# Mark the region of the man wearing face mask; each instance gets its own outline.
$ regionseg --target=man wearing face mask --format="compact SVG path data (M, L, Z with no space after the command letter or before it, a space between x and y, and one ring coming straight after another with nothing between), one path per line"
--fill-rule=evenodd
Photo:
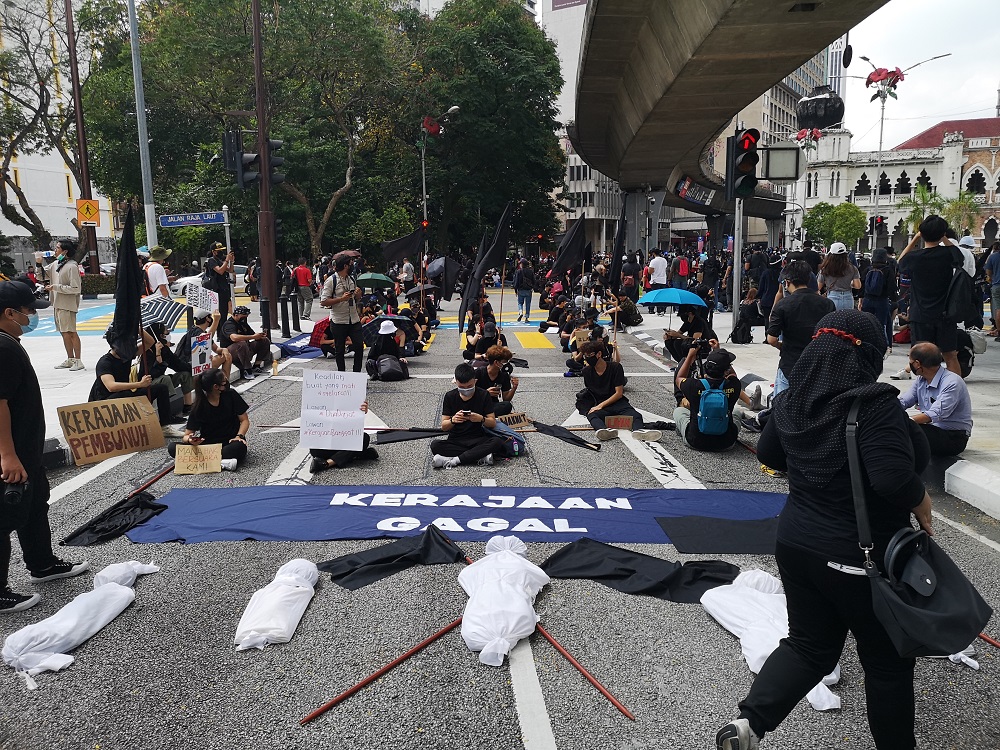
M493 429L496 425L494 399L488 392L477 386L476 372L472 365L463 362L456 367L454 375L455 388L445 395L442 411L441 429L449 434L447 438L431 441L434 468L454 468L459 465L493 465L493 454L504 450L504 439L489 434L484 428Z
M7 585L11 552L10 533L16 529L26 566L31 573L31 580L36 583L79 575L90 567L86 562L73 564L60 560L53 555L48 517L49 486L42 460L45 435L45 422L40 387L29 357L18 341L21 336L35 329L38 323L37 310L50 306L48 301L36 299L29 286L17 281L2 281L0 285L0 355L4 363L4 373L0 381L0 476L4 495L0 502L0 614L22 611L38 603L41 597L13 592Z
M82 285L80 269L75 259L77 247L73 240L63 239L57 242L57 260L45 268L49 283L46 288L50 295L55 326L61 335L67 356L66 360L55 368L76 371L85 369L81 359L81 341L77 331L77 318L82 292Z
M642 416L629 402L623 391L627 380L621 363L605 360L605 341L587 341L581 348L585 364L583 372L585 391L577 395L577 407L581 414L585 414L601 442L618 438L618 430L606 428L605 418L611 416L632 416L632 436L639 440L650 442L658 441L662 435L661 430L645 429Z
M215 288L219 297L219 310L224 315L230 314L232 309L232 301L230 281L230 277L235 261L235 253L227 251L226 247L217 241L211 248L212 257L207 260L205 266L206 273L211 274L216 280Z
M519 383L519 378L512 376L513 368L510 364L513 354L506 346L494 345L489 348L485 354L488 365L484 368L477 368L477 384L491 396L493 409L495 416L504 416L510 414L513 410L512 400L517 390Z
M342 256L335 259L334 272L327 278L322 288L320 306L330 309L330 323L327 331L333 334L336 362L339 371L345 371L346 367L345 359L346 341L350 338L354 356L353 372L361 372L363 363L363 336L359 310L357 304L361 297L361 290L350 275L351 267L351 259Z

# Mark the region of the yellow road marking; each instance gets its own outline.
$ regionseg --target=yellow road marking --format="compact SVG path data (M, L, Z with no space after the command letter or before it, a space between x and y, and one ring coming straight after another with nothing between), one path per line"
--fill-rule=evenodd
M538 332L515 332L514 334L521 344L523 348L530 348L539 349L556 348L551 339L545 334Z

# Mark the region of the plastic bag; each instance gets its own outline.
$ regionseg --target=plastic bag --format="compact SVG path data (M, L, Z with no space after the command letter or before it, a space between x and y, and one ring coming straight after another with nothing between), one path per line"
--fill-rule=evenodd
M285 643L290 641L304 612L313 596L318 578L318 568L313 562L299 558L289 561L280 567L271 583L254 593L238 624L234 641L237 651L255 648L262 649L268 644Z
M487 544L485 557L462 570L458 581L470 598L463 615L462 635L470 650L480 652L479 662L493 666L501 666L504 658L520 639L528 636L533 632L539 619L533 608L534 596L551 580L539 567L525 559L526 548L523 542L514 536L493 536Z
M701 602L706 611L724 627L739 638L743 655L751 671L758 673L781 639L788 636L788 621L786 600L779 580L762 570L750 570L740 574L732 584L711 589L702 596ZM821 711L841 708L840 698L826 687L840 681L840 664L805 696L812 707Z

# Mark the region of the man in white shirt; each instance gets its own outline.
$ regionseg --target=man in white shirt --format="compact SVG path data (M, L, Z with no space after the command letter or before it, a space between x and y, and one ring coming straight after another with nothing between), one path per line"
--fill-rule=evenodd
M151 248L149 252L150 260L143 266L146 296L158 295L170 299L168 276L161 262L171 255L172 250L158 245Z
M669 264L659 251L655 249L651 251L651 258L648 263L650 271L650 280L651 290L666 288ZM664 315L667 309L667 305L657 305L654 309L658 315Z

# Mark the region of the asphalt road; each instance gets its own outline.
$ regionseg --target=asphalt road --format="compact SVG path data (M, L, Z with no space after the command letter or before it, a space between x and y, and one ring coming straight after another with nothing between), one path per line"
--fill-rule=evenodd
M418 567L351 593L327 582L318 589L291 643L235 654L234 629L252 593L270 581L278 567L295 556L320 561L382 543L377 541L273 542L137 545L121 539L91 549L62 548L67 559L88 559L94 569L132 558L161 565L161 572L138 579L135 604L74 653L77 661L63 672L42 674L33 693L9 667L0 672L0 746L6 750L156 750L189 745L222 750L263 747L360 750L375 748L633 750L712 747L716 729L735 715L735 706L753 681L736 640L698 606L625 595L591 582L557 580L545 588L535 603L542 623L636 715L635 723L621 715L536 633L513 667L483 667L454 631L310 725L300 727L297 720L460 615L467 599L457 582L460 565ZM426 441L380 447L380 460L317 475L312 484L565 486L658 488L663 484L624 440L609 442L597 455L533 433L527 456L495 466L434 471ZM1000 649L978 642L980 671L941 660L919 660L916 679L918 743L921 748L994 748L1000 743ZM299 413L301 372L305 368L332 368L331 360L288 363L278 378L258 378L243 393L251 407L250 459L239 472L199 477L165 477L152 488L157 497L177 486L252 486L309 476L297 469L297 432L261 430L294 419ZM863 677L851 640L842 658L841 710L822 714L801 703L765 747L869 749ZM458 358L458 333L440 332L429 353L412 361L413 380L397 384L372 383L368 390L372 412L391 425L434 425ZM1000 606L1000 546L995 522L964 503L935 493L938 539L995 607ZM133 455L59 498L50 510L54 536L58 540L167 465L165 450ZM561 377L564 356L556 349L524 348L511 336L511 348L529 360L515 404L537 420L559 424L571 417L580 380ZM669 431L660 443L696 485L783 492L784 481L762 473L750 451L740 447L721 455L695 454ZM632 404L669 419L671 409L670 374L636 339L620 336ZM0 619L2 635L48 616L92 585L88 575L38 586L44 601L32 610ZM720 555L743 568L776 572L773 557ZM17 590L32 591L16 542L10 583ZM669 544L623 545L661 558L687 560ZM529 559L540 563L561 544L529 544ZM85 473L74 467L51 474L54 487ZM483 555L483 543L461 543L473 559ZM506 333L537 331L509 325ZM995 617L987 632L1000 633Z

